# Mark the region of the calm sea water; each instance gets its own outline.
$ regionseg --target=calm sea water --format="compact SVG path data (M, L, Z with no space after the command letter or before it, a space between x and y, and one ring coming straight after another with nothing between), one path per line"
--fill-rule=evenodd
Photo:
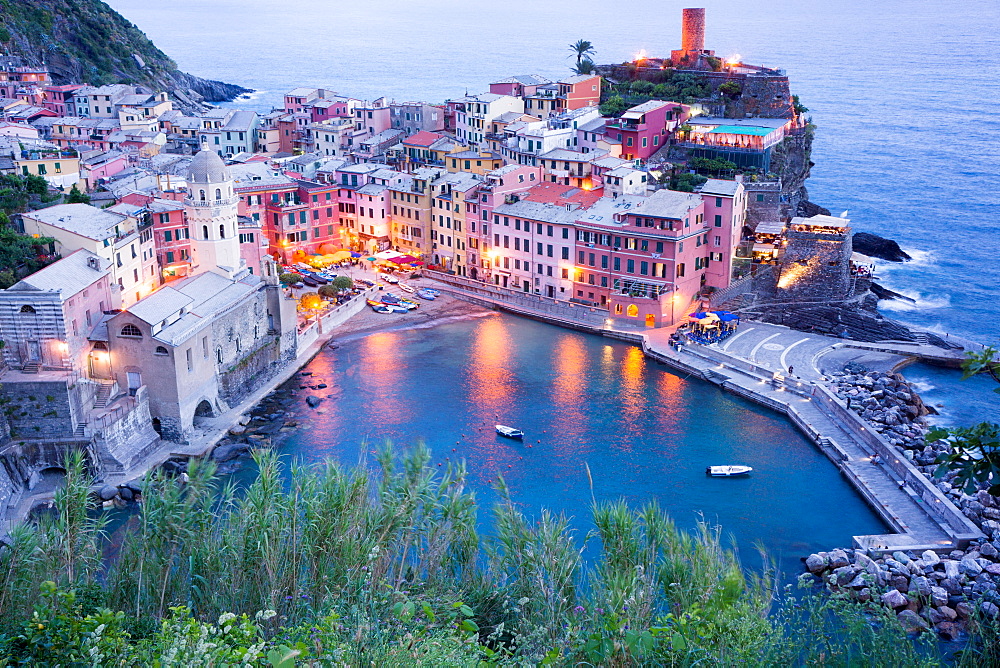
M442 0L372 0L358 4L316 0L224 0L108 0L189 72L258 89L236 106L265 110L280 103L282 92L299 85L325 86L352 97L437 101L485 89L490 81L510 74L537 73L556 79L569 71L568 44L582 37L595 43L598 62L623 61L641 50L661 55L678 45L680 8L694 3L708 8L707 45L722 55L741 54L746 61L784 68L819 128L809 189L813 200L839 214L846 209L854 227L897 239L915 261L879 267L883 284L917 299L917 304L883 304L889 315L914 325L1000 343L1000 285L996 141L1000 126L994 106L1000 95L1000 4L981 0L945 5L929 0L897 1L726 0L686 3L509 0L501 6ZM859 502L845 490L834 502L827 487L844 490L839 476L782 420L697 383L686 383L644 362L630 349L525 323L524 337L508 319L425 331L371 337L315 362L346 373L343 406L294 448L305 455L356 457L359 439L428 440L437 448L468 436L462 452L485 477L505 471L527 503L578 510L590 497L579 472L585 460L598 472L598 494L660 499L684 521L697 509L716 516L745 541L760 536L777 549L802 554L808 547L838 544L873 518L862 507L847 515L840 504ZM968 422L997 412L986 381L959 383L955 373L917 366L907 372L932 403L942 402L943 422ZM523 461L517 448L477 432L502 408L507 420L545 431L544 446ZM748 453L761 458L767 473L729 486L713 485L699 477L705 461ZM502 341L504 353L471 349L472 341ZM835 513L801 513L803 507L839 510Z
M491 485L502 474L525 511L536 517L542 506L572 516L580 538L589 530L590 501L623 498L637 506L654 499L682 526L692 527L700 516L733 534L745 557L754 562L754 544L760 541L788 574L799 572L798 558L816 550L849 544L852 535L884 532L884 526L828 460L785 419L704 382L688 380L645 358L634 346L507 315L493 314L486 317L423 328L379 333L343 342L336 350L323 350L306 368L304 382L329 384L333 395L314 410L305 405L304 396L329 392L303 390L295 409L304 428L292 433L278 451L307 463L333 458L343 463L375 465L374 451L387 440L400 448L423 440L432 449L435 466L465 460L487 524L487 507L496 497ZM707 478L706 465L731 462L750 464L756 471L746 479ZM496 423L516 425L527 433L523 442L502 438L493 430Z
M996 148L1000 121L993 105L1000 97L1000 2L979 0L944 5L933 0L840 1L796 0L708 0L698 3L656 3L622 0L611 5L595 0L511 0L497 7L453 0L371 0L361 3L336 3L319 0L179 0L161 3L144 0L109 0L109 4L138 25L186 71L256 89L255 99L238 101L239 106L266 110L280 103L283 92L297 85L325 86L354 97L437 101L487 89L489 81L512 74L537 73L553 78L565 75L572 60L566 45L582 37L595 43L598 62L621 62L641 50L661 55L678 45L680 7L693 4L708 8L707 46L722 55L741 54L747 61L785 68L819 128L813 158L816 164L808 185L812 199L837 215L846 210L855 228L895 238L916 260L879 269L883 283L918 300L916 304L882 304L888 314L908 323L1000 344L1000 240L995 229L1000 221L1000 203L995 178L1000 168ZM954 422L997 410L997 402L966 386L956 387L955 376L914 369L908 375L946 403L944 420Z

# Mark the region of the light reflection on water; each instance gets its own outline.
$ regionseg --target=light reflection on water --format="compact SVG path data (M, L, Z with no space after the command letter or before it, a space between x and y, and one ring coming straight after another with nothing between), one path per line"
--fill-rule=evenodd
M343 342L338 349L322 351L307 367L311 381L328 383L331 395L316 411L304 406L309 390L300 393L296 412L308 427L290 434L279 451L308 462L332 457L348 465L365 459L376 446L388 439L401 448L424 439L432 450L434 466L467 460L471 486L484 506L496 497L490 483L503 474L515 498L533 516L544 506L573 516L581 536L590 528L587 518L591 495L585 464L592 469L596 499L623 498L636 505L655 499L683 526L692 526L701 515L734 534L746 557L755 541L764 542L788 573L799 569L798 558L811 551L849 545L852 535L884 531L881 523L826 459L781 416L724 393L708 383L681 378L644 357L637 347L505 315L494 316L429 328L382 333ZM756 469L750 479L707 479L704 467L720 463L747 463ZM496 436L494 424L510 424L527 432L523 443ZM488 531L489 512L480 515Z

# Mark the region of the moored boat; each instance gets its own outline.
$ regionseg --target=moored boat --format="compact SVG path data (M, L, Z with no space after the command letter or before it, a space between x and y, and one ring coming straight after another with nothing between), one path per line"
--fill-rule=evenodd
M497 433L508 438L517 439L523 439L524 435L523 431L520 430L513 427L502 425L494 425Z
M409 293L413 293L416 291L413 287L406 284L401 283L397 286L402 290Z
M432 301L436 299L436 295L433 293L425 289L421 289L416 292L416 295L420 298L428 301Z
M753 470L751 466L737 465L721 465L717 466L710 466L706 467L706 474L713 477L731 477L747 475Z

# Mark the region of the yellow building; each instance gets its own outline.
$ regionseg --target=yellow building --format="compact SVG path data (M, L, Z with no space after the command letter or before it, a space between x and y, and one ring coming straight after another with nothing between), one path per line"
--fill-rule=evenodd
M51 144L30 144L22 142L25 150L14 151L12 158L15 164L17 173L24 176L33 175L42 176L53 187L68 192L75 184L82 190L86 190L86 183L81 179L79 158L76 151L72 149L63 149Z
M448 154L445 159L448 172L463 172L472 173L482 176L503 166L504 161L501 155L488 151L468 151L460 151Z
M84 249L110 261L113 308L127 308L155 290L159 284L151 219L141 208L123 204L104 210L85 204L64 204L22 214L24 232L29 235L51 237L56 240L56 251L65 257L77 250Z
M467 221L467 200L473 200L483 182L482 176L466 172L456 172L443 175L431 182L431 264L461 276L468 276L469 252L469 225Z
M394 249L419 258L427 262L431 261L431 183L445 173L441 168L417 168L401 185L390 186L390 237Z

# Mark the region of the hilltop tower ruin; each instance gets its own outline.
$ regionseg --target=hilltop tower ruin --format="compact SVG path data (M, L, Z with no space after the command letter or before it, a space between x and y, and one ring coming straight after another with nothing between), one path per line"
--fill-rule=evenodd
M706 12L705 8L683 8L682 13L682 30L681 49L671 51L671 60L674 66L696 67L702 56L713 56L715 51L705 50L705 22Z

